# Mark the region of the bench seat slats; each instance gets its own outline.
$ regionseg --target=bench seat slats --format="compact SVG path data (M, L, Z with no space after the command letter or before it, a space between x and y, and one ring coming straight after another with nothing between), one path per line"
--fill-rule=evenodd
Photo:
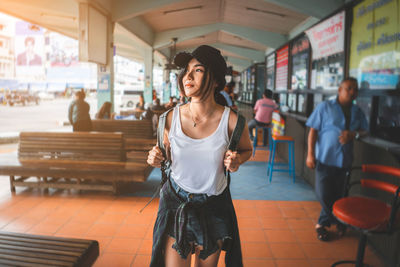
M75 251L74 251L70 249L65 249L61 247L53 247L49 245L36 244L32 244L28 242L19 242L9 241L9 243L1 242L0 243L0 248L7 249L7 248L28 251L32 252L49 253L54 253L59 255L72 256L78 257L84 250L80 249L75 249Z
M11 191L15 193L15 186L20 186L38 188L50 188L65 189L70 188L80 190L96 190L117 192L117 182L121 181L144 182L152 169L146 162L147 152L155 143L154 138L150 140L145 138L139 140L141 146L147 146L145 150L137 150L127 158L127 151L125 144L124 132L69 132L65 133L55 132L21 132L18 153L18 159L0 162L0 174L10 176L10 183ZM151 127L150 121L143 124ZM39 179L28 179L35 176Z
M92 120L93 131L104 132L122 132L126 138L145 138L149 139L154 138L153 134L152 121L148 120Z
M9 267L21 266L22 267L42 267L46 265L40 264L36 264L28 262L23 262L21 258L21 261L17 261L4 259L0 258L0 266Z
M84 240L87 242L76 242L78 241L71 242L67 241L69 240L63 241L62 241L51 239L47 239L42 237L30 238L23 236L12 235L0 234L0 242L6 242L10 241L22 242L29 241L30 243L39 244L43 244L53 246L59 246L75 248L79 250L80 249L85 248L89 243L90 245L90 241Z
M58 255L47 253L29 252L29 251L18 248L10 248L12 247L4 249L5 248L0 248L0 254L10 255L26 257L31 257L48 259L53 260L60 260L68 262L74 262L80 257L78 256L70 256Z
M107 139L118 139L121 137L120 136L110 133L106 133L100 132L102 133L90 132L74 132L74 136L73 134L72 137L70 132L21 132L20 134L20 138L24 139L29 138L46 138L50 135L55 138L82 139L95 140L96 138ZM122 136L122 133L119 134Z
M89 266L94 263L99 253L99 245L97 241L93 240L89 240L44 236L34 235L18 233L0 232L0 265L21 266Z
M89 161L94 161L99 162L103 161L108 162L116 162L120 160L122 156L118 153L112 153L108 155L100 154L91 154L61 153L56 155L47 153L31 153L23 152L19 154L20 162L27 162L31 160L35 160L39 162L49 161L50 164L52 160L53 161L57 161L64 160L68 162L79 161L87 161L88 159L92 159ZM98 164L104 165L104 163L100 163Z

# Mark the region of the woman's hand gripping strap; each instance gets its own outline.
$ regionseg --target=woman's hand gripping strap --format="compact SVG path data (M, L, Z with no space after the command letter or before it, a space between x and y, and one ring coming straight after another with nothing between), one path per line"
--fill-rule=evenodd
M245 124L245 118L241 114L237 112L237 120L236 125L230 139L228 149L232 151L232 152L237 151L237 147L239 143ZM229 188L230 182L230 172L226 170L226 167L224 170L226 175L227 172L228 186Z

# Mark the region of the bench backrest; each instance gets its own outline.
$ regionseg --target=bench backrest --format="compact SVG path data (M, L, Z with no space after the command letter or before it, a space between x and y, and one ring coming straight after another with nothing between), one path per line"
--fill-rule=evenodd
M28 160L52 160L87 161L110 161L114 162L125 161L126 157L124 146L123 133L105 133L83 132L21 132L18 153L19 161Z
M152 121L148 120L103 120L99 119L97 120L92 120L92 131L103 132L122 132L125 138L147 138L152 139L154 138L153 134Z

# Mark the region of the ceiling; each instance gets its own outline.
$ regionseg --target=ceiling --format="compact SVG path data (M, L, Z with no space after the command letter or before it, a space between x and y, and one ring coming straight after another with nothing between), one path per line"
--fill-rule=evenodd
M110 17L115 24L114 35L114 43L118 54L137 61L143 61L145 49L153 48L155 52L154 60L156 64L163 65L171 55L172 38L177 38L176 51L189 51L202 44L212 45L221 50L229 65L240 71L254 63L264 61L266 52L275 49L303 30L329 14L344 4L346 0L195 0L55 0L0 0L0 11L63 34L78 39L79 11L79 3L88 3Z

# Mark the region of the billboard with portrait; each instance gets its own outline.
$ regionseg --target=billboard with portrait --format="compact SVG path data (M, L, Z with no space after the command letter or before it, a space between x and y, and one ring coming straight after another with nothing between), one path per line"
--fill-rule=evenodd
M44 79L45 74L44 67L44 29L36 25L23 21L17 21L15 25L16 25L15 37L15 58L16 74L17 78L21 79L40 80Z

